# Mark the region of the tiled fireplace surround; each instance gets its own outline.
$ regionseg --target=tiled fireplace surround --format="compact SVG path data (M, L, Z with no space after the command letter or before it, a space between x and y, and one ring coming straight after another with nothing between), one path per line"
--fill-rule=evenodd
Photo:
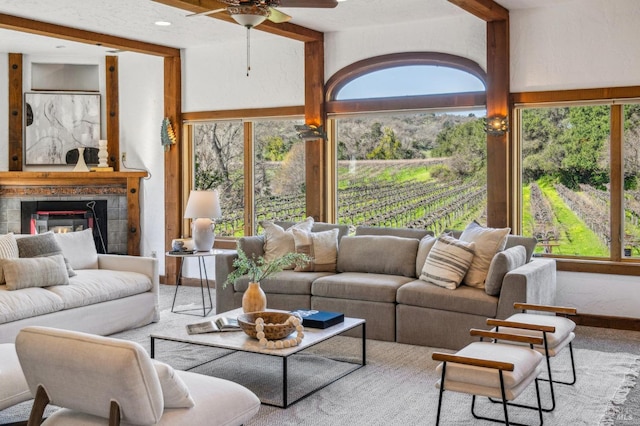
M21 201L76 201L107 200L107 229L108 236L107 241L108 245L107 249L108 253L127 254L127 229L128 219L126 187L108 185L46 186L25 186L13 185L0 188L0 235L8 232L21 233Z

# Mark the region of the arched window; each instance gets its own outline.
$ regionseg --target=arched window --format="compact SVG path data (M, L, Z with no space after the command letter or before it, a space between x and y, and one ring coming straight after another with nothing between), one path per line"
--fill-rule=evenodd
M438 233L447 228L461 229L472 219L486 224L486 137L484 119L486 113L485 72L474 61L444 53L415 52L381 56L360 61L342 69L329 79L326 85L326 108L328 116L329 142L334 161L328 172L332 176L335 205L330 205L329 214L335 222L356 226L360 225L426 228Z

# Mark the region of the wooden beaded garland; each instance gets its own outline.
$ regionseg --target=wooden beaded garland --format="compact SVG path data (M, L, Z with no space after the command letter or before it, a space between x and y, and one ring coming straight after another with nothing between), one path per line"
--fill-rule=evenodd
M257 318L255 321L255 328L257 333L256 337L258 338L260 345L269 349L277 349L293 347L299 345L304 336L304 328L301 322L300 318L292 315L286 320L284 324L294 324L297 334L295 338L283 339L274 341L266 339L264 331L264 318ZM273 325L272 323L267 325Z

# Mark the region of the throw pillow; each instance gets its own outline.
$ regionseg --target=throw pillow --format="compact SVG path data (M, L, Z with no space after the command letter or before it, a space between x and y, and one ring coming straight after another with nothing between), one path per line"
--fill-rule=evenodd
M28 235L17 239L17 244L20 258L27 258L51 256L57 254L63 254L61 247L57 242L53 232L45 232L47 233L32 235ZM76 276L75 272L68 262L68 259L64 259L66 264L69 277Z
M15 237L13 233L9 233L4 235L0 236L0 259L11 259L19 257L19 253L17 243ZM0 284L5 284L5 279L3 269L0 266Z
M527 249L523 246L515 246L496 254L491 262L486 281L485 288L485 292L492 296L499 296L501 291L502 283L504 278L507 273L525 264L527 256Z
M190 408L195 406L195 402L191 396L187 387L183 380L177 375L172 367L159 361L152 359L152 362L159 378L163 396L165 408Z
M416 277L420 277L424 264L429 253L433 247L437 239L433 236L427 235L421 239L419 243L418 250L416 258Z
M4 259L0 259L0 263L4 271L6 282L7 290L17 290L32 287L44 287L58 285L69 285L69 278L64 258L61 254L51 256L30 258Z
M463 283L472 287L481 288L485 288L485 280L487 276L490 264L496 253L504 249L510 228L490 228L484 227L474 221L467 226L460 236L460 240L462 241L475 243L475 255L471 265L466 275L463 280Z
M438 238L433 247L430 251L421 272L420 279L448 289L456 289L460 284L471 264L474 257L475 249L475 243L470 243L458 240L450 236L443 235Z
M270 221L262 221L261 224L265 231L264 236L264 257L266 261L271 261L289 253L295 252L295 242L293 236L293 228L310 232L314 221L313 217L309 217L301 222L293 225L286 230ZM293 265L292 267L288 269L293 269Z
M74 269L98 269L98 256L93 234L93 230L89 228L82 231L62 233L54 233L55 239L61 249L64 256L69 262L70 266Z
M294 271L301 272L335 272L336 268L338 248L338 239L339 229L335 229L321 232L309 232L298 229L292 229L296 253L304 253L312 259L303 267L296 266Z

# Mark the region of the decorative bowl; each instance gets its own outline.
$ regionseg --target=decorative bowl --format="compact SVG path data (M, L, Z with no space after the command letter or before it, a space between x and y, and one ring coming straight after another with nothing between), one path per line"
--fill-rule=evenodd
M264 327L263 331L267 340L278 340L286 337L295 331L295 325L290 323L284 324L291 315L290 313L282 312L261 311L259 312L246 313L239 315L237 319L240 326L245 333L251 337L257 338L255 323L256 318L263 318L264 322Z

